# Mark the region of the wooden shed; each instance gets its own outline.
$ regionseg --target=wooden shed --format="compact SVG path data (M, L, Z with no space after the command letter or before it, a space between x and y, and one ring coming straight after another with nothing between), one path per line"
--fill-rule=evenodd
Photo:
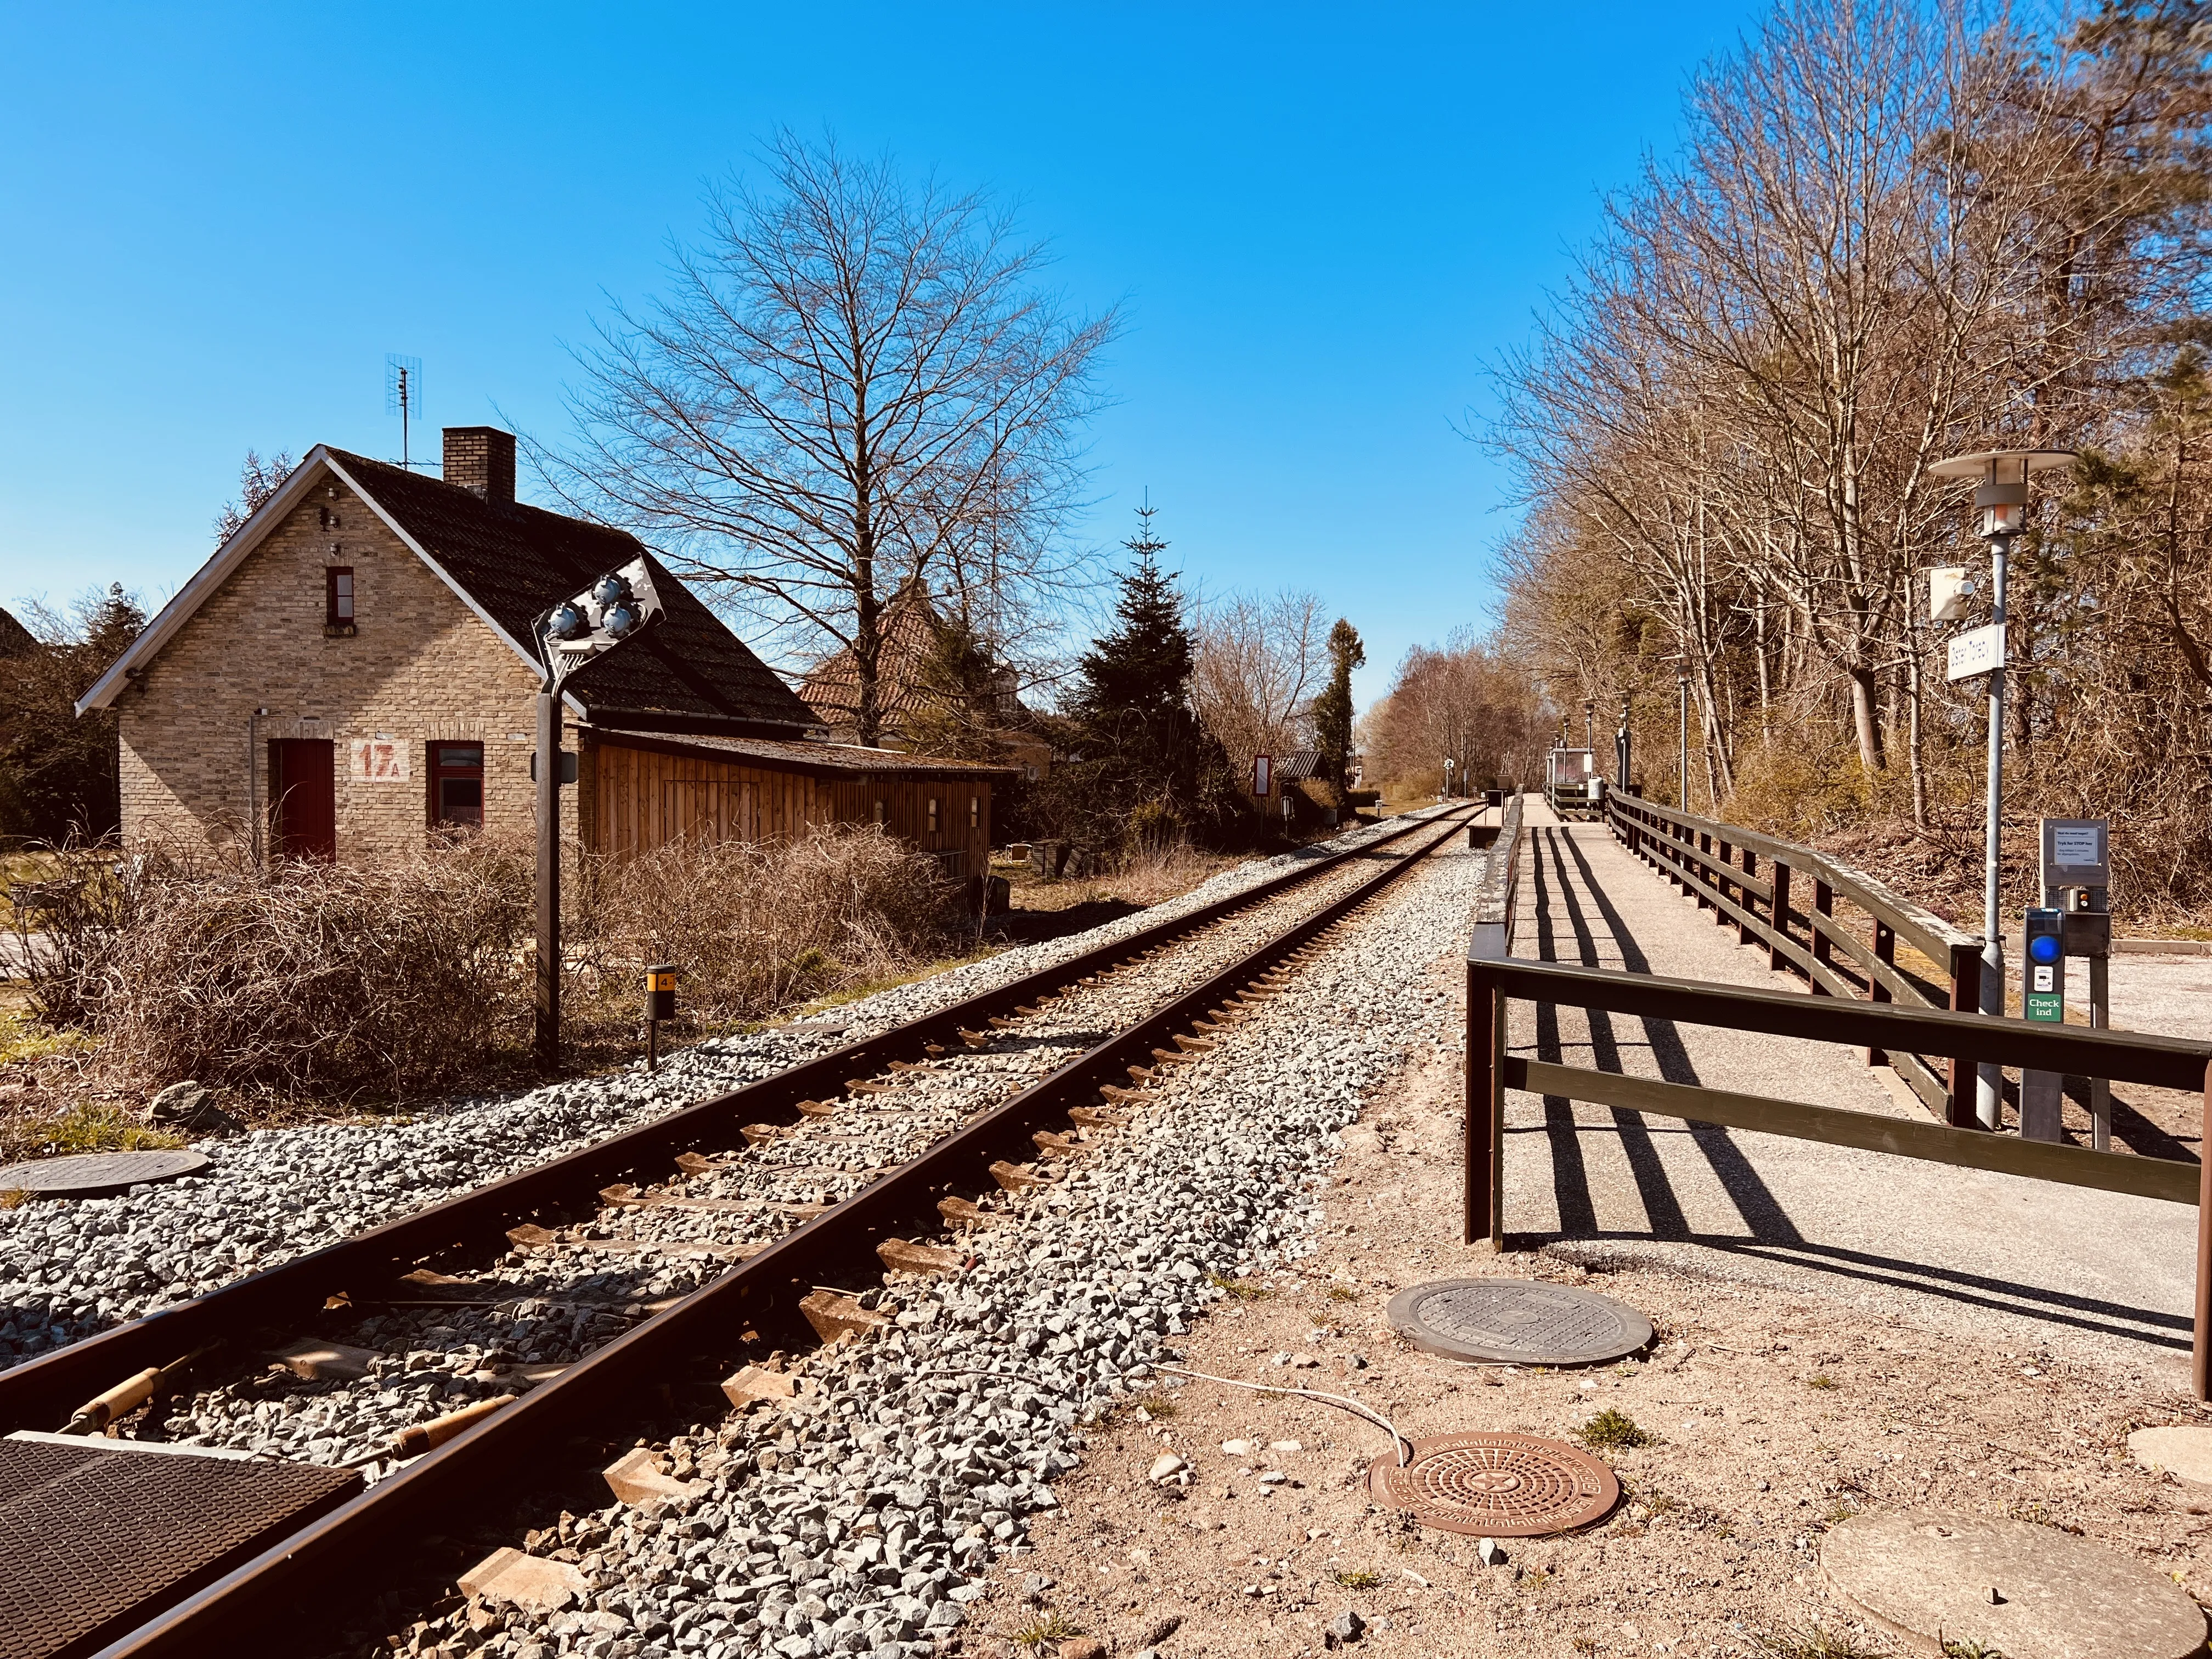
M939 858L951 878L963 880L988 874L994 785L1018 776L1015 769L830 743L612 729L581 726L578 812L587 848L616 856L633 855L684 837L756 840L787 838L812 824L872 823Z

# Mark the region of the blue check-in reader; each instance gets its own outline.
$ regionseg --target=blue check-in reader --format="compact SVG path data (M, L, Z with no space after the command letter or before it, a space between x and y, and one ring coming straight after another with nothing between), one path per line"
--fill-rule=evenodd
M2032 1022L2063 1023L2065 984L2064 913L2057 908L2031 908L2025 912L2025 982L2023 988L2024 1018Z

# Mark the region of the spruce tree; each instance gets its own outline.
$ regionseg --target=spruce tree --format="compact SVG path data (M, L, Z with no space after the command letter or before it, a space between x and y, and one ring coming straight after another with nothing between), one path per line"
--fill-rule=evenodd
M1145 839L1213 829L1236 809L1236 792L1225 755L1198 721L1189 697L1195 651L1174 575L1161 569L1159 557L1168 546L1152 531L1152 507L1139 508L1139 531L1124 544L1135 561L1121 576L1115 623L1080 659L1078 684L1069 707L1082 758L1064 771L1060 817L1085 822L1081 832L1094 839Z
M1316 698L1312 716L1323 773L1339 793L1340 807L1346 784L1352 741L1353 708L1351 685L1351 672L1365 663L1364 644L1348 620L1339 618L1327 640L1332 670L1328 685Z

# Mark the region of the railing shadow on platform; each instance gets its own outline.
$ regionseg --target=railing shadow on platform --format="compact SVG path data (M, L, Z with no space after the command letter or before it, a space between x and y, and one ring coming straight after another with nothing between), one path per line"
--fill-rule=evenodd
M1736 926L1740 943L1765 946L1771 969L1799 975L1814 995L1972 1013L1980 1006L1983 941L1897 895L1870 878L1811 848L1613 792L1607 793L1604 817L1618 841L1714 914L1716 923ZM1975 1126L1975 1073L1953 1059L1941 1071L1920 1053L1869 1045L1868 1062L1891 1066L1936 1117L1961 1130ZM1838 900L1861 912L1872 927L1871 945L1836 912ZM1938 983L1896 960L1900 940L1943 980ZM1812 908L1799 908L1809 884Z
M1509 1088L1639 1112L2200 1206L2192 1337L2193 1385L2199 1401L2212 1401L2212 1161L2196 1164L2092 1150L1915 1120L1510 1057L1504 1043L1512 1000L1945 1057L1955 1076L1978 1062L2083 1074L2201 1093L2207 1134L2212 1136L2212 1043L2040 1024L1972 1013L1808 997L1615 970L1512 959L1480 927L1468 958L1465 1239L1504 1248L1504 1096ZM1492 871L1504 877L1512 862L1493 849Z

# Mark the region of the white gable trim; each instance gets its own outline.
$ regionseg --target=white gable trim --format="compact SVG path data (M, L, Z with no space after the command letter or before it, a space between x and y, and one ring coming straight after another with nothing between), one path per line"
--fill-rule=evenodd
M375 501L373 495L335 460L325 446L317 445L265 502L228 539L163 609L146 629L75 706L76 714L110 707L135 675L152 662L169 641L259 545L271 530L311 493L324 471L338 478L501 641L532 671L542 669L536 657L502 628L466 590ZM562 702L580 718L585 711L576 699L564 693Z

